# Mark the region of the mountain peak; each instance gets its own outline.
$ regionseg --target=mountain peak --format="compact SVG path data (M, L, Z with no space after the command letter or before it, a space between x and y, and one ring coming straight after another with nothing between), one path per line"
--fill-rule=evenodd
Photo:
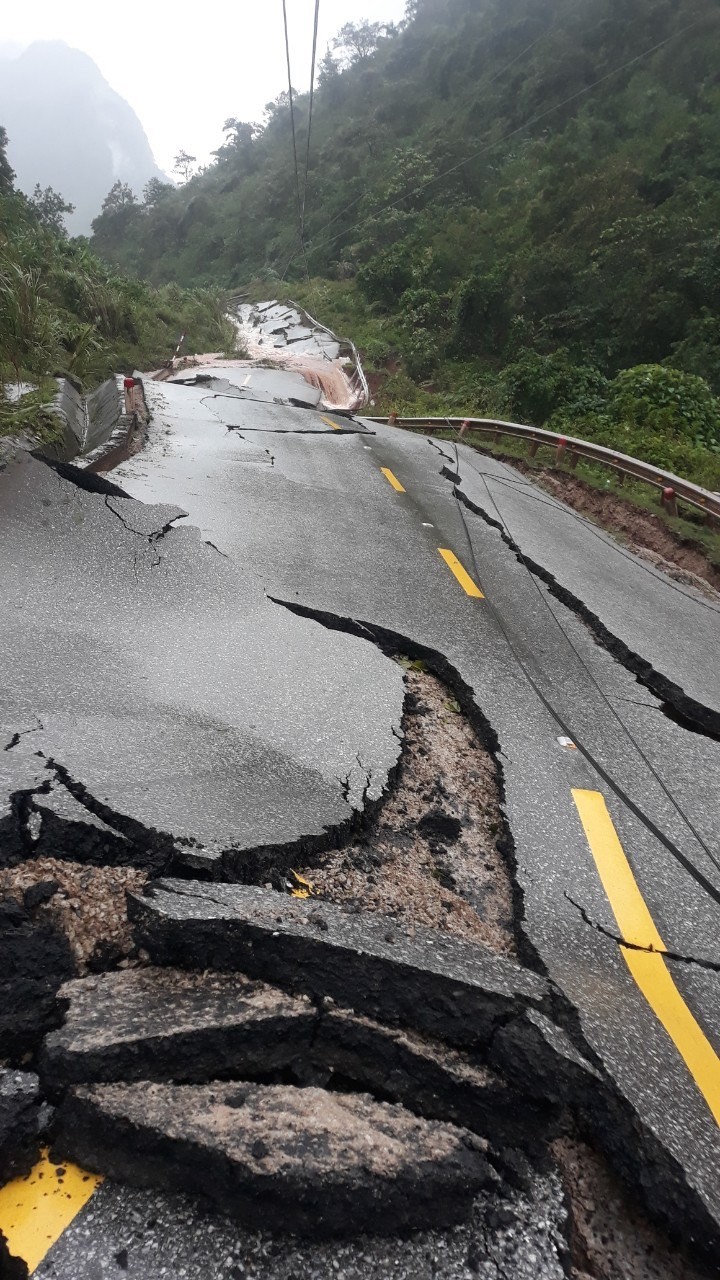
M0 78L0 120L9 134L8 158L17 176L17 186L30 195L36 184L52 187L75 206L75 213L67 219L68 229L75 234L89 232L92 219L99 213L104 197L117 179L129 183L139 195L150 177L165 178L156 164L145 131L131 106L109 85L90 55L59 40L37 41L14 55L0 47L2 71Z

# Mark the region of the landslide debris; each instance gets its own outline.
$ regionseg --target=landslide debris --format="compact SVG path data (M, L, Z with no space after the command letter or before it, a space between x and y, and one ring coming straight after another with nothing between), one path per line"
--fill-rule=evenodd
M550 1146L551 1155L561 1177L568 1209L567 1229L572 1263L569 1280L698 1280L711 1274L693 1260L658 1227L650 1222L638 1203L634 1203L618 1183L606 1161L585 1142L569 1135L556 1138Z

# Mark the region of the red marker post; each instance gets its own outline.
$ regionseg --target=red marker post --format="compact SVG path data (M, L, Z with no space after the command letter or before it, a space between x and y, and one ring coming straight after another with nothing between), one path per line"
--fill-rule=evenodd
M135 379L127 376L124 380L124 390L125 412L127 414L134 412L134 397Z
M663 487L662 494L662 504L666 512L670 515L675 517L678 515L677 502L675 491L671 486Z

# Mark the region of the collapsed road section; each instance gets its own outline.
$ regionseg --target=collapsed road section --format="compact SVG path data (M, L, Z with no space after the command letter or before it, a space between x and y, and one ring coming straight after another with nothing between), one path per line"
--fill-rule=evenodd
M0 625L8 689L3 719L0 885L8 967L0 987L3 1040L0 1219L11 1255L22 1258L21 1208L42 1184L78 1205L32 1260L33 1274L67 1280L128 1271L152 1280L175 1275L407 1277L700 1277L712 1275L720 1236L712 1089L674 1025L657 1015L630 944L666 977L712 1065L716 1042L713 908L698 879L712 880L712 803L713 743L661 716L625 666L591 638L578 612L554 598L555 620L514 549L459 499L428 442L327 411L308 379L278 368L252 370L207 361L145 385L151 419L144 447L105 478L8 448L0 477L5 611ZM632 934L615 895L617 867L663 932ZM614 872L595 843L604 804L616 837ZM560 734L547 707L558 706L588 752ZM633 736L605 724L599 686ZM690 844L682 814L697 828L701 851ZM695 880L671 854L676 846L697 873Z

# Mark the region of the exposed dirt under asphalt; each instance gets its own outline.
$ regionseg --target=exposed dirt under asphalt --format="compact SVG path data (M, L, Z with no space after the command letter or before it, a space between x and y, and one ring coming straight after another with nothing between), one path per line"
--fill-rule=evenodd
M707 1273L683 1255L657 1227L651 1224L638 1206L633 1204L621 1188L604 1159L585 1143L571 1137L561 1137L551 1144L551 1152L560 1173L568 1208L568 1231L572 1263L571 1280L698 1280Z
M43 856L0 871L0 900L8 898L24 905L36 920L50 920L68 942L80 974L95 966L102 968L122 962L134 948L126 911L126 889L140 892L147 879L146 871L131 867L92 866Z
M498 845L503 828L496 764L489 752L481 745L454 698L439 679L422 669L422 664L401 660L407 668L407 699L403 725L405 738L399 773L394 788L371 831L348 846L325 854L320 865L301 871L317 893L337 903L391 916L404 924L436 928L463 938L478 940L500 954L515 955L511 874Z

